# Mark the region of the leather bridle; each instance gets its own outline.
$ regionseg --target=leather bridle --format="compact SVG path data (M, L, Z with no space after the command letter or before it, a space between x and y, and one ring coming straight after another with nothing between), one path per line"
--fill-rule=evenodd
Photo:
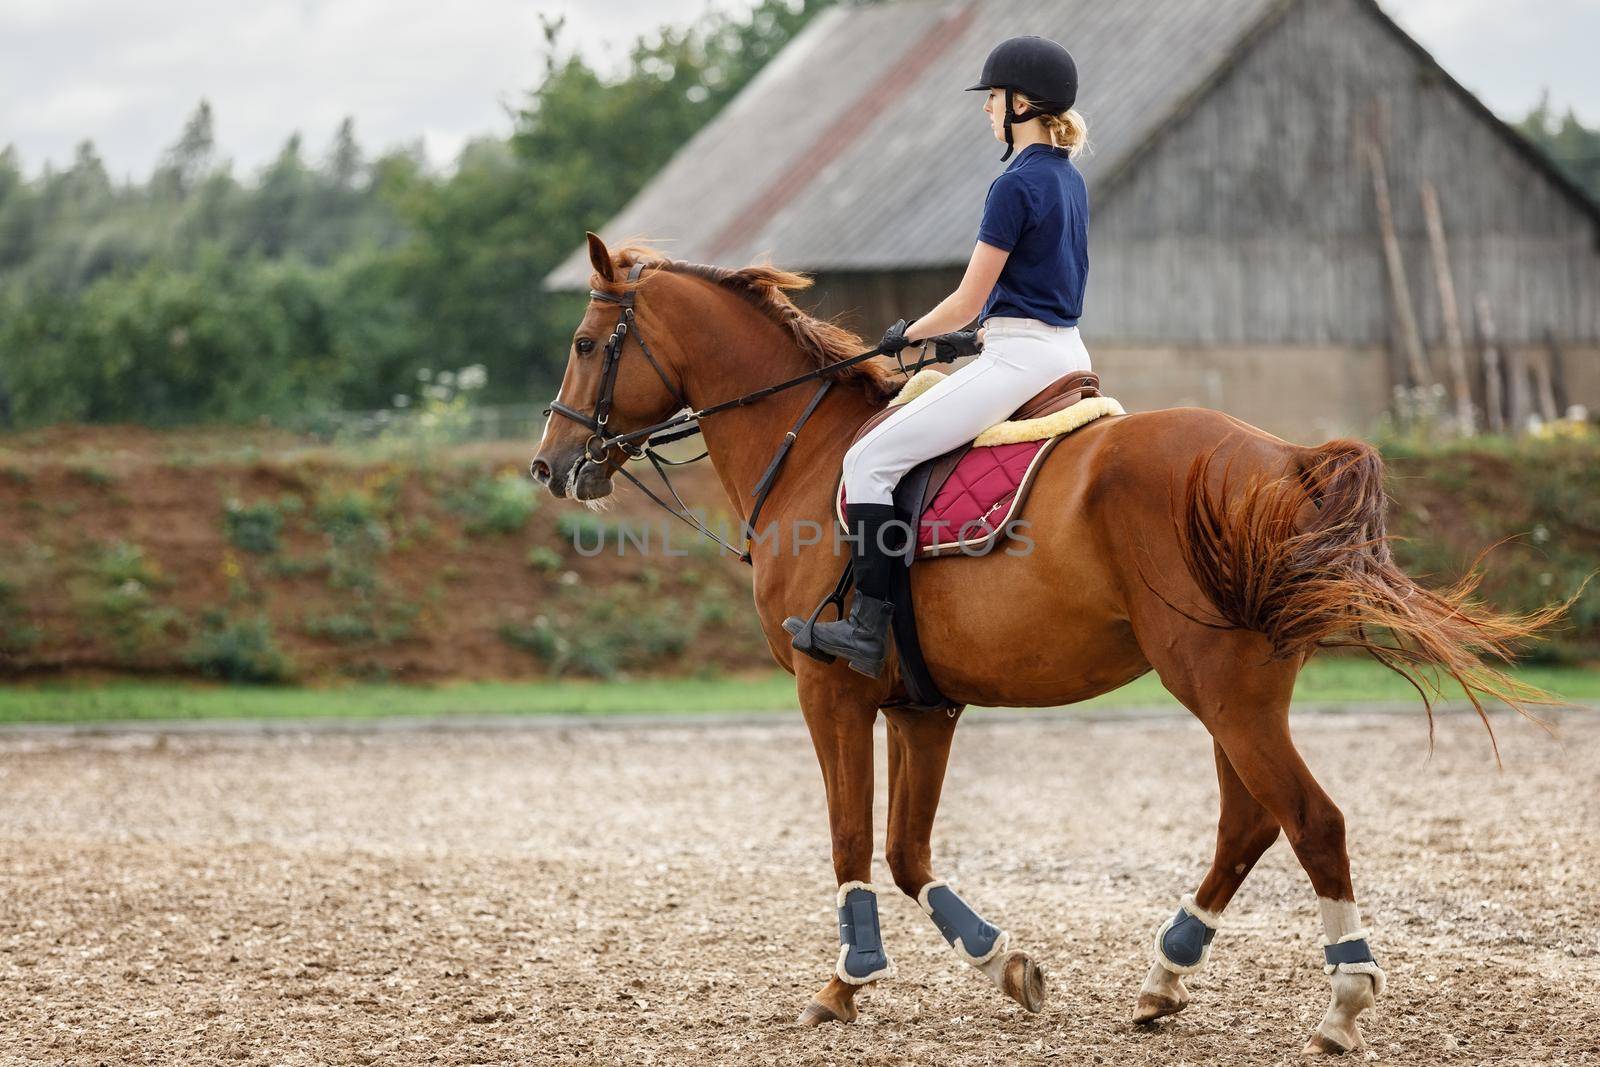
M750 565L750 544L756 532L756 520L799 433L835 382L838 371L882 354L881 346L764 388L696 411L655 356L637 323L635 293L646 262L636 262L630 269L627 285L621 295L591 288L590 298L619 306L618 320L604 348L600 382L593 412L585 413L554 398L542 414L555 413L585 426L592 432L584 447L586 459L597 464L604 463L612 447L620 448L630 460L649 459L676 507L659 497L621 464L616 469L659 506ZM820 384L781 444L753 491L754 500L749 517L744 522L744 548L732 546L695 515L674 488L664 467L685 465L707 458L708 450L687 460L671 460L657 453L657 447L701 434L700 420L724 410L744 406L806 382L820 380ZM679 406L678 412L666 420L626 433L609 434L609 423L620 361L629 333ZM908 365L895 353L897 366L907 376L927 365L949 362L978 351L975 332L958 332L927 338L921 345L934 344L936 354Z
M606 435L613 402L618 367L627 335L633 333L641 350L658 376L682 409L691 406L656 358L637 326L635 312L635 291L644 263L635 263L630 271L627 288L620 295L591 289L590 298L619 305L618 321L604 347L599 392L593 413L580 412L555 398L544 412L547 416L553 411L588 427L593 432L585 447L586 454L592 462L603 463L609 448ZM631 458L642 458L648 445L636 446L629 442L618 442Z

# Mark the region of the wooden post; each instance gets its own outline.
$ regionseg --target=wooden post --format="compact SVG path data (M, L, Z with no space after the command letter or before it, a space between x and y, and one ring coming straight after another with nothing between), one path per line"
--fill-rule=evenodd
M1512 346L1504 352L1506 387L1507 424L1509 432L1513 437L1521 436L1526 430L1531 412L1529 377L1526 352L1523 348Z
M1546 351L1538 354L1532 361L1534 389L1538 404L1538 412L1543 422L1552 423L1558 420L1560 416L1553 387L1549 353Z
M1383 154L1376 138L1367 138L1365 145L1371 170L1379 217L1380 231L1390 284L1391 301L1412 386L1426 388L1432 385L1432 377L1427 366L1406 278L1402 253L1395 228Z
M1564 352L1553 329L1547 329L1545 335L1546 344L1548 349L1549 367L1552 383L1552 390L1556 407L1561 416L1565 417L1570 405L1569 396L1566 385Z
M1503 391L1503 382L1496 339L1495 325L1486 294L1479 292L1475 299L1475 308L1485 376L1485 407L1488 427L1491 433L1499 434L1505 430Z
M1436 190L1431 181L1423 180L1421 194L1428 231L1448 355L1458 433L1470 437L1475 431L1475 419L1465 353L1465 345L1448 253L1448 247Z

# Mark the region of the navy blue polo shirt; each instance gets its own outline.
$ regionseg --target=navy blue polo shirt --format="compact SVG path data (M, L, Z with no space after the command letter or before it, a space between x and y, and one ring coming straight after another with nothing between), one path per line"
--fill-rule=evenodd
M980 315L980 323L992 316L1011 316L1038 319L1056 326L1076 326L1082 314L1087 277L1087 231L1089 211L1085 181L1065 149L1038 142L1025 147L990 185L977 240L1011 253Z

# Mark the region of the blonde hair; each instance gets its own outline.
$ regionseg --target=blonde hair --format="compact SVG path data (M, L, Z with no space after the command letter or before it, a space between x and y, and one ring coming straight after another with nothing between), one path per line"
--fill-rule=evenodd
M1075 109L1069 109L1063 112L1044 114L1038 117L1045 132L1054 146L1067 149L1071 158L1076 158L1088 147L1087 120ZM1015 97L1029 107L1035 106L1023 93L1016 93Z

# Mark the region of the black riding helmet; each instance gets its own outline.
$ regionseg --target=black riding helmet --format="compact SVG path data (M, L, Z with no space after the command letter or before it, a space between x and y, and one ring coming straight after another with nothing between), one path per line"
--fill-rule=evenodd
M1026 121L1044 115L1066 111L1075 104L1078 90L1078 76L1075 62L1067 49L1055 41L1036 35L1008 38L994 48L985 61L979 83L969 87L968 91L1002 88L1006 89L1004 127L1007 147L1001 161L1009 159L1013 150L1011 126L1014 121ZM1034 105L1020 115L1014 115L1014 94L1018 91L1025 93Z

